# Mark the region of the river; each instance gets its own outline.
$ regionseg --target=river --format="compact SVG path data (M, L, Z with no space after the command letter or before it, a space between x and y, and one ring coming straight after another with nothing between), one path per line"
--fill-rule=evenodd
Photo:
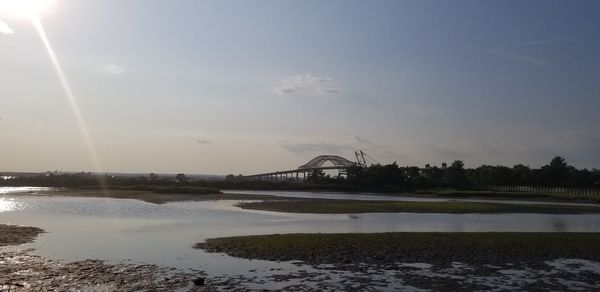
M36 241L19 248L35 248L35 253L56 259L69 260L96 258L117 262L124 260L168 266L184 269L194 269L206 271L210 277L221 277L235 275L267 278L283 271L313 271L310 267L289 263L281 263L233 258L225 255L208 253L192 248L193 244L212 237L259 234L311 232L361 232L428 231L456 232L479 231L600 232L600 214L566 215L544 214L433 214L391 213L363 214L294 214L246 210L235 207L235 201L176 202L159 205L131 199L61 197L36 196L16 193L33 191L37 189L14 188L8 189L0 188L0 223L33 226L47 230ZM337 199L359 198L364 199L400 199L393 197L332 193L318 193L319 197ZM315 196L315 193L303 192L284 193L278 192L258 192L274 195L305 197ZM262 283L247 282L246 286L262 288L276 288L287 283Z

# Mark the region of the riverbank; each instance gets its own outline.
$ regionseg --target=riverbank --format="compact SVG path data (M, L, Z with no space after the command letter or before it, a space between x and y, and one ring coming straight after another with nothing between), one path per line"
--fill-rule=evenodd
M398 262L422 262L439 264L457 262L503 264L508 262L519 263L529 263L562 258L574 258L598 261L600 257L600 233L517 233L495 232L454 233L397 232L395 233L356 233L334 234L283 234L230 237L209 239L205 242L196 244L196 247L211 252L221 252L236 257L276 261L301 261L313 264L363 263L372 264L390 264Z
M8 246L21 245L32 241L44 231L39 228L7 225L0 224L0 291L8 290L19 291L83 291L171 291L175 289L188 289L185 291L216 291L210 287L198 287L193 284L192 280L206 275L200 272L195 273L183 272L169 268L164 268L154 265L141 265L123 262L118 264L108 264L100 260L89 259L66 263L33 254L31 249L19 250Z
M465 198L488 199L515 200L530 200L556 202L570 202L593 203L600 203L600 196L592 194L550 193L520 192L479 191L460 190L424 190L420 191L416 191L410 195L419 196L424 196L446 198Z
M4 246L19 245L33 241L38 235L44 232L42 229L35 227L30 227L10 225L0 224L0 247Z
M336 269L339 275L351 275L354 280L343 289L358 291L370 289L389 288L388 284L398 281L403 284L395 290L426 289L436 291L484 291L488 290L501 291L595 291L600 288L600 250L596 249L600 242L600 233L412 233L324 234L289 234L233 237L209 239L195 246L209 252L218 252L241 258L274 261L292 261L300 265L308 264L318 269Z
M548 214L579 214L592 213L596 214L600 213L600 206L584 206L549 204L523 204L476 202L436 202L414 201L375 201L353 200L311 199L292 199L288 198L287 200L270 200L246 202L241 202L236 205L243 209L292 213L335 214L360 213L396 213L400 212L411 213L442 213L459 214L482 213L494 214L503 213L525 213Z
M26 195L33 196L56 196L79 197L86 197L126 199L134 199L156 204L163 204L171 202L192 201L237 200L276 200L281 198L276 196L264 195L228 194L224 194L219 191L218 193L158 193L150 191L138 190L126 190L110 189L106 190L96 189L51 188L51 190L20 193L11 193L12 196Z

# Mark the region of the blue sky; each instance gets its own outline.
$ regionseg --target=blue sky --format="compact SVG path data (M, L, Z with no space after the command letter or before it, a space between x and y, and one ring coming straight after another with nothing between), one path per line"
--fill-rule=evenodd
M600 31L600 3L593 1L139 1L95 0L79 1L57 0L40 18L77 99L104 171L216 173L248 173L296 167L318 154L339 154L351 158L353 149L363 149L381 162L397 161L401 165L420 165L464 160L468 166L524 163L536 167L560 154L577 167L600 168ZM88 170L94 168L60 82L45 49L29 19L2 12L0 4L0 132L3 136L0 148L0 168L6 170Z

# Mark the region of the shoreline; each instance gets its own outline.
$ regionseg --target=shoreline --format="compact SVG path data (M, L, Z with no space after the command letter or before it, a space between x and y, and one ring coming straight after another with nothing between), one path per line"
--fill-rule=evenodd
M25 195L32 196L44 196L49 197L58 196L62 197L101 198L126 199L133 199L155 204L163 204L173 202L198 201L234 200L275 200L280 197L265 195L228 194L224 193L206 194L175 194L155 193L150 191L128 190L117 190L111 189L107 190L95 189L54 188L46 191L22 192L9 193L8 195L15 196Z
M600 288L600 251L596 248L600 243L600 233L431 233L405 232L401 233L363 233L323 234L317 233L279 234L217 238L209 239L194 246L207 252L222 253L243 259L291 262L299 266L309 265L318 270L335 270L337 275L347 273L355 279L353 283L345 287L351 290L365 290L375 286L387 287L390 278L398 280L401 286L396 289L424 289L436 291L506 291L568 291L573 290L594 291Z
M107 264L104 260L91 259L69 262L53 260L46 257L32 254L33 249L21 249L17 246L34 241L39 234L45 232L40 228L0 224L0 291L12 289L16 291L20 289L39 291L58 290L62 291L73 290L138 291L171 291L175 289L188 289L185 291L217 291L210 286L196 287L192 281L198 277L205 278L206 274L202 272L184 272L170 268L147 264L135 264L123 262L116 264Z
M320 214L350 214L373 213L434 213L457 214L495 214L518 213L541 214L600 214L600 206L581 206L550 204L512 204L508 201L504 203L478 202L458 202L454 201L442 202L412 201L375 201L353 200L315 199L303 199L287 198L287 200L267 200L238 203L235 205L243 209L289 213Z
M239 236L207 239L205 242L197 243L195 247L209 252L224 253L235 257L273 261L299 261L311 264L337 264L360 263L385 265L400 262L423 262L439 264L447 264L452 262L483 263L503 264L507 262L522 263L531 263L562 258L575 258L596 261L600 261L600 233L552 233L530 232L391 232L387 233L301 233Z
M208 193L204 194L178 193L168 194L142 190L115 190L55 188L48 190L10 193L7 195L16 196L79 197L126 199L133 199L155 204L163 204L172 202L233 200L240 201L234 205L242 209L288 213L321 214L351 214L374 213L433 213L456 214L500 214L515 213L538 214L600 214L600 205L591 204L587 206L558 202L537 203L511 203L511 199L502 200L502 202L448 201L437 202L433 201L394 201L378 200L330 199L291 197L273 195L233 193Z

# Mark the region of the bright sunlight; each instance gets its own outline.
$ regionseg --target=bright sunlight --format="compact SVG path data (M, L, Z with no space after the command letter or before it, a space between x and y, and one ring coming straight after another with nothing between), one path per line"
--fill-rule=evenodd
M0 13L20 17L30 17L38 15L43 12L48 10L54 6L56 1L52 0L0 0Z

